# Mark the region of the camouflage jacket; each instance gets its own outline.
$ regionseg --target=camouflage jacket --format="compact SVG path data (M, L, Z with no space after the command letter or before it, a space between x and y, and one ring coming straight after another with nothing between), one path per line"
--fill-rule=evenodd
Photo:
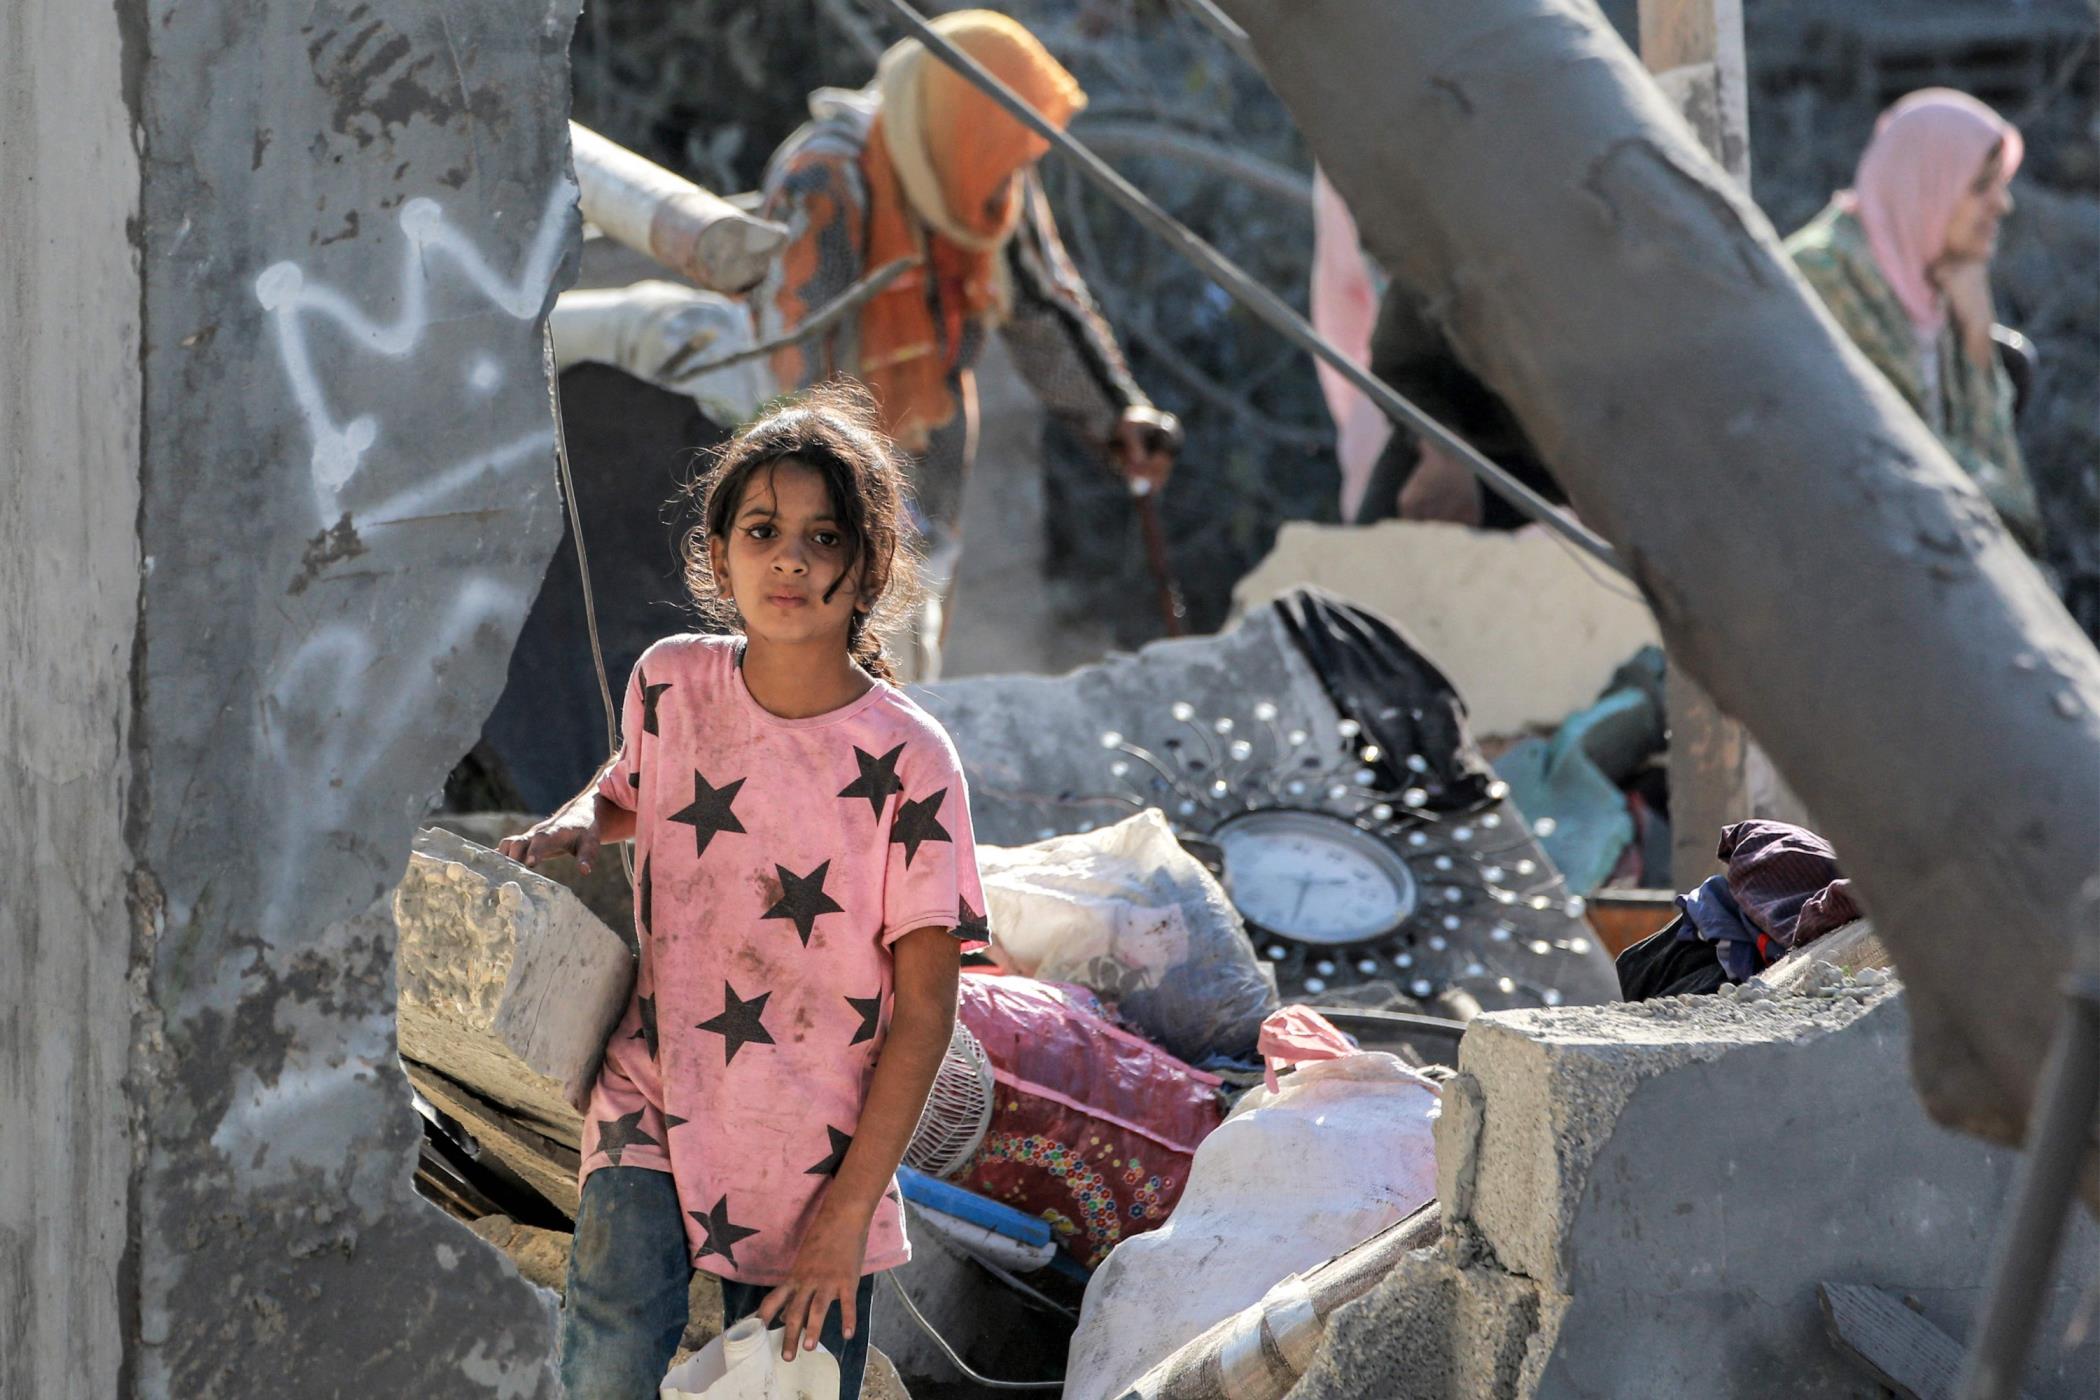
M1937 357L1937 393L1931 393L1918 337L1900 301L1876 264L1859 220L1834 202L1786 241L1787 252L1846 334L1905 399L1987 497L2013 534L2031 554L2040 551L2043 534L2038 503L2014 432L2012 384L2002 365L1978 368L1961 349L1959 335L1950 327L1942 331L1928 352Z

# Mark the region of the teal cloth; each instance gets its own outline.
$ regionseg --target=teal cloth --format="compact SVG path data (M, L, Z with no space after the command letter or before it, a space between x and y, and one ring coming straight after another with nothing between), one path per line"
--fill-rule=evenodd
M1538 839L1574 894L1589 895L1608 878L1636 833L1626 800L1612 774L1625 774L1646 755L1659 722L1651 695L1631 688L1612 692L1567 720L1553 737L1525 739L1505 753L1494 765L1498 775L1509 787L1511 800L1535 830L1541 819L1550 819L1552 827Z

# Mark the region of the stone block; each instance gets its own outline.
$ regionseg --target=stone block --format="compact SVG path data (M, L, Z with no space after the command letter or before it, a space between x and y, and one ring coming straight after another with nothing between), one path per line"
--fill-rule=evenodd
M590 872L583 872L573 857L564 855L542 860L533 871L570 889L594 915L632 948L635 944L633 885L616 851L609 849ZM540 818L523 812L443 813L430 818L430 826L452 833L493 851L504 837L524 832Z
M394 901L399 938L397 965L401 1053L497 1103L548 1125L572 1121L596 1074L607 1038L625 1008L634 977L634 958L625 944L564 887L450 833L428 829L420 834Z
M2016 1155L1943 1130L1926 1117L1908 1079L1909 1017L1902 992L1885 986L1857 996L1778 995L1757 1003L1686 997L1626 1005L1491 1014L1472 1023L1460 1050L1460 1071L1477 1089L1477 1104L1439 1123L1440 1172L1452 1186L1471 1176L1470 1200L1449 1201L1444 1259L1462 1269L1522 1280L1536 1290L1536 1321L1514 1396L1854 1397L1866 1393L1856 1372L1824 1339L1815 1289L1826 1280L1881 1287L1913 1299L1924 1317L1952 1337L1967 1336L1981 1309L1989 1250L2010 1191ZM2100 1394L2100 1349L2064 1347L2067 1323L2100 1270L2100 1232L2082 1215L2070 1225L2029 1378L2039 1394ZM1400 1332L1425 1325L1408 1294L1371 1294L1365 1305L1396 1333L1382 1354L1396 1365L1408 1346ZM1492 1351L1509 1314L1491 1307L1469 1320L1454 1304L1425 1314ZM1359 1393L1393 1393L1369 1370Z

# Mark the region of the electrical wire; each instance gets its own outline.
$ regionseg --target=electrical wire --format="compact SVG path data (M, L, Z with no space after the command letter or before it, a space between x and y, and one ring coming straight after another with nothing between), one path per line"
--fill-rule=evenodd
M589 564L566 439L551 324L543 326L543 360L549 386L558 474L577 560L589 644L604 713L608 756L619 753L619 715L612 696L597 618ZM631 887L635 879L629 843L620 842L618 848L623 870Z
M969 1381L988 1388L1004 1390L1063 1390L1063 1380L1041 1381L1012 1381L995 1379L981 1375L966 1364L947 1341L922 1314L893 1271L885 1271L884 1276L909 1315L933 1342L952 1366Z
M865 6L883 5L931 52L979 88L1012 116L1075 162L1079 169L1115 202L1204 271L1216 285L1284 337L1326 363L1390 417L1456 457L1486 486L1530 518L1623 576L1631 576L1611 545L1586 527L1562 514L1546 499L1337 348L1291 306L1149 198L1082 143L1051 123L1012 89L941 35L907 0L859 0Z

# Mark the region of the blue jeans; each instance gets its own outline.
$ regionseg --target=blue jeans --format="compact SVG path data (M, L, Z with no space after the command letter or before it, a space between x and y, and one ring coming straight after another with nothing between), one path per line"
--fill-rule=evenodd
M673 1178L667 1173L635 1167L604 1167L592 1173L585 1184L577 1217L563 1310L561 1371L569 1400L654 1400L688 1321L688 1291L693 1270ZM874 1275L863 1277L856 1300L857 1326L853 1339L843 1338L841 1313L835 1306L826 1317L819 1340L840 1364L840 1400L858 1400L871 1332ZM755 1313L771 1288L723 1279L724 1327Z

